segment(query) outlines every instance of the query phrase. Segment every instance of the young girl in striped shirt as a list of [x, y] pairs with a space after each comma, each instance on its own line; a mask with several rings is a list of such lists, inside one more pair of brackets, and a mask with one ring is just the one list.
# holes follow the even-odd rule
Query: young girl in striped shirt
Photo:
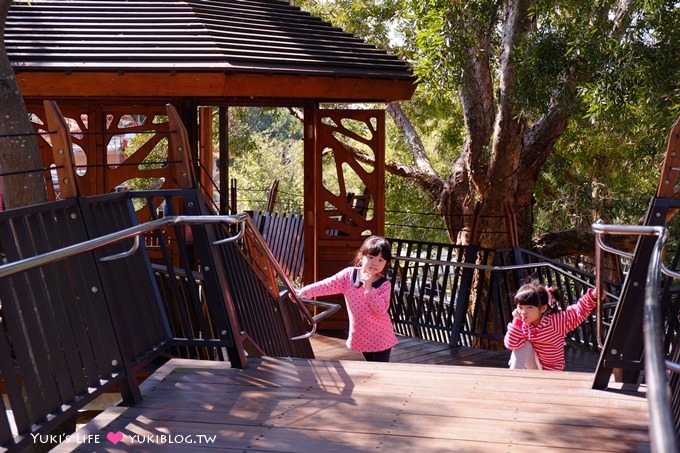
[[511, 350], [510, 368], [521, 368], [551, 370], [561, 371], [565, 368], [564, 342], [566, 335], [582, 323], [590, 314], [596, 305], [595, 289], [589, 289], [583, 297], [576, 303], [567, 307], [564, 311], [560, 311], [559, 304], [561, 297], [557, 289], [547, 287], [536, 281], [522, 285], [514, 297], [514, 301], [517, 306], [513, 312], [513, 320], [509, 324], [504, 340], [505, 347]]

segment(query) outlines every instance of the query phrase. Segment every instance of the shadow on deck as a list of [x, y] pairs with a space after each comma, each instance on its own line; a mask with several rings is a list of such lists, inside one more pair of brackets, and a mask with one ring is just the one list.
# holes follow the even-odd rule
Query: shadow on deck
[[590, 374], [575, 372], [555, 373], [460, 366], [444, 366], [394, 363], [376, 364], [355, 360], [342, 361], [262, 358], [253, 360], [247, 369], [230, 369], [226, 363], [172, 359], [143, 385], [144, 400], [133, 408], [111, 407], [54, 451], [178, 451], [359, 452], [371, 451], [486, 452], [516, 451], [527, 452], [564, 451], [602, 451], [625, 452], [649, 451], [645, 393], [595, 390], [590, 388]]
[[251, 358], [246, 369], [230, 368], [226, 362], [172, 359], [150, 376], [141, 386], [144, 399], [134, 407], [110, 407], [52, 451], [142, 451], [355, 452], [378, 451], [403, 452], [519, 452], [574, 451], [650, 452], [646, 388], [628, 389], [613, 383], [608, 390], [592, 390], [592, 373], [575, 371], [557, 372], [506, 369], [507, 353], [462, 349], [452, 352], [445, 346], [405, 338], [393, 352], [395, 361], [388, 363], [366, 363], [359, 354], [345, 350], [343, 339], [316, 335], [312, 342], [318, 359]]
[[[449, 345], [408, 337], [399, 336], [399, 342], [393, 349], [390, 360], [392, 362], [405, 363], [472, 366], [502, 368], [508, 368], [510, 352], [506, 350], [500, 351], [491, 351], [477, 348], [463, 347], [452, 349]], [[344, 339], [335, 336], [315, 335], [310, 339], [316, 359], [339, 360], [363, 360], [361, 354], [356, 352], [347, 350]], [[567, 347], [565, 352], [566, 362], [565, 371], [595, 372], [597, 365], [599, 353], [571, 347]]]

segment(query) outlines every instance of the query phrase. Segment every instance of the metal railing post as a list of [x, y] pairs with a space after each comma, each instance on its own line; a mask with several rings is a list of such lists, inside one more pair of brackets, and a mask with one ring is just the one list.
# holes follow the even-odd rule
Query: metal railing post
[[[661, 272], [674, 278], [680, 278], [680, 274], [664, 268], [661, 262], [662, 253], [667, 233], [666, 227], [656, 226], [628, 226], [606, 225], [597, 222], [592, 227], [596, 235], [597, 248], [628, 257], [628, 253], [606, 246], [601, 239], [602, 234], [631, 234], [651, 236], [657, 236], [649, 263], [645, 287], [643, 327], [643, 336], [645, 344], [645, 367], [650, 419], [649, 423], [650, 439], [653, 451], [659, 453], [676, 453], [678, 450], [675, 426], [670, 404], [670, 398], [666, 370], [673, 368], [672, 364], [667, 364], [663, 344], [663, 317], [658, 292]], [[595, 284], [599, 286], [601, 280], [597, 279]], [[595, 274], [600, 274], [598, 267]]]

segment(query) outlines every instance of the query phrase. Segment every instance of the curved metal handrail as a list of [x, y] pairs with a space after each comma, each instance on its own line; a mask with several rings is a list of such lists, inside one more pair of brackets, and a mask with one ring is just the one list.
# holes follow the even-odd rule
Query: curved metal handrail
[[[320, 322], [331, 315], [339, 311], [341, 305], [337, 304], [331, 303], [304, 298], [300, 298], [295, 295], [294, 297], [303, 304], [325, 308], [325, 310], [316, 315], [312, 316], [313, 320], [312, 329], [304, 334], [290, 338], [292, 340], [299, 340], [309, 338], [316, 332], [319, 321]], [[288, 290], [284, 291], [289, 298], [294, 296]]]
[[139, 235], [135, 235], [133, 239], [133, 244], [129, 250], [116, 254], [100, 258], [99, 260], [102, 262], [107, 262], [112, 261], [130, 256], [134, 254], [138, 250], [140, 243]]
[[[627, 252], [608, 245], [603, 242], [602, 238], [603, 234], [622, 235], [655, 236], [660, 237], [665, 234], [665, 228], [660, 226], [624, 225], [606, 225], [599, 221], [592, 225], [592, 228], [595, 233], [596, 245], [595, 253], [596, 269], [601, 269], [601, 251], [604, 250], [613, 254], [632, 259], [634, 257], [634, 253]], [[602, 326], [601, 303], [597, 304], [597, 312], [596, 335], [598, 344], [601, 348], [604, 346], [602, 338]], [[600, 302], [602, 299], [601, 272], [596, 272], [596, 297]], [[675, 275], [680, 279], [680, 274], [673, 271], [660, 264], [662, 273], [671, 276]]]
[[212, 245], [220, 245], [231, 242], [234, 242], [240, 239], [244, 236], [246, 228], [245, 225], [247, 224], [244, 222], [240, 222], [240, 226], [238, 234], [234, 236], [228, 237], [218, 240], [212, 242]]
[[[663, 345], [663, 316], [658, 294], [659, 284], [659, 277], [663, 273], [680, 277], [678, 273], [667, 269], [663, 271], [661, 260], [664, 244], [667, 234], [667, 228], [659, 226], [628, 226], [606, 225], [596, 222], [592, 227], [596, 234], [599, 248], [602, 234], [629, 234], [657, 236], [650, 258], [645, 288], [643, 327], [643, 336], [645, 343], [645, 366], [650, 418], [649, 427], [653, 451], [673, 453], [677, 451], [677, 443], [673, 416], [671, 409], [667, 382], [666, 369], [673, 370], [680, 370], [676, 364], [666, 360]], [[614, 254], [616, 249], [612, 249]]]
[[[258, 246], [268, 259], [277, 275], [283, 283], [288, 296], [289, 300], [298, 306], [307, 322], [312, 326], [312, 329], [304, 334], [291, 338], [293, 340], [305, 339], [311, 337], [316, 331], [318, 322], [340, 310], [340, 305], [331, 303], [307, 299], [302, 299], [297, 296], [296, 289], [260, 234], [250, 217], [244, 213], [243, 223], [251, 230], [256, 233], [253, 237]], [[306, 307], [307, 304], [326, 308], [323, 312], [315, 316], [312, 315]]]
[[567, 272], [562, 268], [551, 263], [546, 262], [511, 265], [487, 265], [470, 263], [453, 261], [435, 260], [414, 257], [400, 256], [394, 256], [393, 260], [417, 262], [433, 265], [439, 265], [471, 269], [497, 271], [505, 271], [542, 268], [549, 268], [563, 275], [569, 275], [570, 278], [588, 287], [594, 287], [591, 283], [572, 274]]
[[[253, 236], [261, 249], [266, 255], [278, 276], [284, 284], [289, 293], [289, 299], [298, 306], [303, 316], [313, 328], [304, 334], [293, 338], [298, 339], [308, 338], [316, 332], [318, 322], [336, 312], [340, 309], [341, 305], [317, 301], [300, 300], [297, 296], [294, 287], [252, 222], [249, 215], [245, 213], [235, 215], [190, 215], [166, 216], [92, 239], [51, 251], [31, 257], [0, 265], [0, 278], [9, 276], [47, 264], [55, 263], [64, 259], [130, 238], [135, 238], [135, 243], [129, 250], [116, 254], [100, 258], [104, 262], [123, 258], [131, 255], [137, 251], [139, 244], [139, 236], [150, 231], [160, 229], [168, 225], [189, 224], [217, 224], [240, 225], [240, 232], [235, 236], [215, 241], [212, 245], [218, 245], [237, 240], [243, 236], [246, 228], [250, 228], [258, 234]], [[314, 316], [306, 309], [306, 304], [327, 308], [321, 313]]]

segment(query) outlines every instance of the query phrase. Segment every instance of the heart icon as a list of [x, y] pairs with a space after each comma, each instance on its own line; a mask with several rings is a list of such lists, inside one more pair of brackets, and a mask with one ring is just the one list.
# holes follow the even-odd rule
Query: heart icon
[[110, 432], [108, 433], [107, 434], [107, 439], [115, 445], [123, 439], [123, 433], [121, 432]]

